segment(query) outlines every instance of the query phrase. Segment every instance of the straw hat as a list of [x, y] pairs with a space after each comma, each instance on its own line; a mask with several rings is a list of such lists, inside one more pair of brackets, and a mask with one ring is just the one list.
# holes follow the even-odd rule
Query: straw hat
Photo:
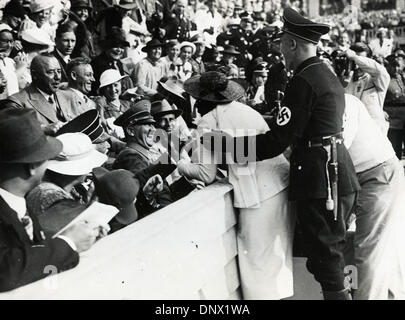
[[63, 150], [55, 160], [50, 160], [47, 169], [60, 174], [74, 176], [80, 176], [85, 175], [91, 172], [93, 168], [101, 166], [105, 162], [107, 161], [107, 156], [95, 150], [95, 148], [88, 136], [82, 133], [66, 133], [56, 137], [63, 145]]
[[234, 101], [240, 98], [244, 95], [245, 91], [239, 84], [232, 80], [227, 79], [225, 74], [215, 71], [209, 71], [211, 72], [206, 72], [201, 75], [196, 76], [189, 79], [185, 82], [184, 87], [185, 91], [195, 98], [201, 100], [212, 102], [223, 103]]

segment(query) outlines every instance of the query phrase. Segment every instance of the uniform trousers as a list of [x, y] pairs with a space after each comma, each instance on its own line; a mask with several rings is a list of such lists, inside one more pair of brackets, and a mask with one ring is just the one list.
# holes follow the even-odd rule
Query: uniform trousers
[[263, 299], [270, 300], [286, 298], [293, 295], [293, 278], [292, 249], [294, 229], [294, 213], [290, 208], [290, 204], [288, 198], [288, 187], [269, 199], [265, 200], [260, 203], [260, 208], [244, 208], [240, 209], [238, 224], [239, 228], [237, 236], [239, 266], [240, 268], [242, 290], [244, 299]]
[[307, 258], [307, 270], [312, 273], [321, 286], [324, 291], [334, 292], [345, 289], [344, 282], [344, 271], [345, 263], [343, 255], [343, 251], [346, 233], [346, 220], [355, 207], [356, 193], [349, 193], [351, 194], [339, 197], [337, 215], [337, 219], [335, 222], [333, 211], [326, 210], [326, 199], [303, 199], [297, 200], [297, 218], [301, 229], [302, 235], [304, 253]]

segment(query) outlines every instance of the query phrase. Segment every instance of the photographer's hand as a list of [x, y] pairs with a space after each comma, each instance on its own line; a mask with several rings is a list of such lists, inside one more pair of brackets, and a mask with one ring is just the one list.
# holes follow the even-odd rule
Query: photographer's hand
[[352, 60], [357, 56], [355, 52], [353, 50], [349, 49], [348, 48], [345, 52], [345, 53], [348, 59], [349, 58], [351, 60]]

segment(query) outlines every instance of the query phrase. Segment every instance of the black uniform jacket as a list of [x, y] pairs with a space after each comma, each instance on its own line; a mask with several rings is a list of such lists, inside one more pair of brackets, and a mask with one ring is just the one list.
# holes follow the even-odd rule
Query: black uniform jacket
[[22, 224], [17, 217], [17, 213], [9, 207], [2, 197], [0, 197], [0, 291], [7, 291], [43, 278], [49, 275], [46, 271], [46, 266], [54, 266], [60, 272], [75, 267], [79, 261], [79, 256], [64, 240], [56, 238], [46, 240], [39, 224], [35, 216], [30, 216], [33, 222], [34, 232], [34, 238], [32, 242], [26, 232]]
[[[322, 147], [301, 147], [305, 142], [340, 133], [342, 129], [343, 114], [345, 109], [344, 90], [337, 78], [319, 58], [313, 57], [303, 62], [296, 70], [294, 75], [287, 86], [284, 102], [282, 107], [267, 133], [250, 140], [254, 145], [252, 150], [256, 150], [256, 159], [262, 160], [274, 157], [282, 153], [288, 146], [292, 146], [292, 153], [290, 161], [290, 199], [321, 199], [327, 197], [327, 188], [328, 182], [326, 172], [326, 164], [328, 157], [326, 150]], [[346, 195], [360, 189], [352, 161], [343, 143], [338, 145], [338, 161], [339, 165], [338, 184], [339, 195]], [[244, 137], [245, 143], [250, 139]]]

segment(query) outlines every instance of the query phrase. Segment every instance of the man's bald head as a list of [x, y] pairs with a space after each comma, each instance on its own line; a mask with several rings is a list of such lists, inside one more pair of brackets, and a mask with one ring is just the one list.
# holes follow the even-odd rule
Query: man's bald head
[[47, 53], [43, 53], [34, 57], [31, 63], [31, 67], [30, 67], [33, 85], [48, 94], [53, 94], [59, 87], [61, 80], [61, 67], [58, 60], [51, 54]]

